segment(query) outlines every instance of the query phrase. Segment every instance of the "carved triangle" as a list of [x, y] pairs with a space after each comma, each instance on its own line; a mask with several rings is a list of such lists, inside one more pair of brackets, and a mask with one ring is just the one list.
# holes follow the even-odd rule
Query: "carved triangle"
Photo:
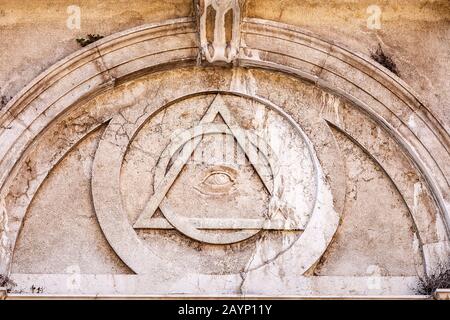
[[[168, 220], [164, 218], [152, 218], [167, 193], [170, 189], [179, 174], [203, 138], [200, 136], [192, 139], [193, 143], [186, 143], [163, 179], [155, 189], [155, 193], [150, 199], [146, 206], [133, 227], [137, 229], [143, 228], [168, 229], [173, 228]], [[210, 106], [200, 121], [200, 124], [204, 124], [213, 123], [217, 117], [220, 117], [229, 129], [239, 145], [253, 166], [257, 174], [270, 194], [273, 192], [270, 189], [270, 183], [266, 177], [270, 176], [267, 172], [268, 169], [259, 165], [258, 156], [258, 150], [249, 143], [246, 143], [246, 137], [235, 121], [221, 95], [217, 94]], [[208, 229], [215, 225], [218, 227], [211, 229], [228, 229], [228, 226], [234, 226], [238, 229], [252, 229], [259, 226], [262, 228], [267, 221], [263, 219], [238, 219], [241, 223], [243, 227], [239, 227], [234, 223], [219, 223], [215, 224], [214, 221], [207, 223], [198, 222], [197, 219], [185, 219], [200, 229]], [[277, 222], [272, 227], [276, 229]], [[245, 220], [251, 220], [251, 222]]]

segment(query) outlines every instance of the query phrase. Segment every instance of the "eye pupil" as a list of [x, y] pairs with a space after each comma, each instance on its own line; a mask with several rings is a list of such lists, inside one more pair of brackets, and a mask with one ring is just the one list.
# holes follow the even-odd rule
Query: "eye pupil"
[[226, 174], [224, 173], [215, 173], [211, 175], [210, 175], [205, 182], [211, 185], [216, 185], [220, 186], [232, 182], [231, 178]]
[[221, 166], [216, 166], [215, 168], [211, 168], [202, 174], [203, 178], [202, 182], [193, 187], [203, 195], [225, 195], [236, 190], [235, 185], [236, 178], [237, 174], [236, 170], [232, 168]]

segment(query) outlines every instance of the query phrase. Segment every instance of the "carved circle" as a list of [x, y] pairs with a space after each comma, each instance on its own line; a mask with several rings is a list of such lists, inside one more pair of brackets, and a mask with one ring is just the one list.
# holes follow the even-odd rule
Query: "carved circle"
[[[223, 234], [203, 232], [193, 226], [187, 221], [179, 218], [174, 209], [166, 199], [159, 205], [164, 215], [175, 228], [189, 237], [202, 242], [214, 244], [227, 244], [239, 242], [247, 239], [259, 233], [263, 225], [263, 223], [256, 229], [235, 231], [234, 233]], [[216, 134], [231, 134], [227, 126], [210, 124], [206, 127], [202, 126], [197, 130], [193, 128], [192, 133], [180, 139], [176, 139], [165, 149], [156, 169], [155, 176], [155, 184], [157, 185], [164, 179], [164, 172], [168, 166], [170, 158], [173, 154], [191, 140], [196, 139], [201, 135]], [[272, 175], [276, 177], [276, 164], [273, 155], [273, 151], [269, 153], [270, 147], [266, 143], [265, 148], [260, 149], [268, 161]], [[253, 136], [254, 134], [250, 132], [245, 132], [252, 141], [253, 147], [258, 139]], [[279, 179], [273, 179], [271, 195], [277, 187], [275, 183], [279, 183]], [[229, 176], [225, 176], [225, 179], [229, 179]], [[224, 178], [222, 173], [222, 178]]]
[[[172, 261], [165, 261], [143, 243], [132, 226], [121, 202], [120, 190], [118, 189], [123, 158], [131, 141], [127, 137], [118, 144], [116, 129], [124, 126], [123, 116], [113, 118], [106, 130], [103, 138], [99, 145], [93, 165], [92, 192], [98, 220], [109, 242], [125, 263], [137, 273], [146, 273], [164, 263], [166, 269], [168, 263], [174, 271], [178, 266], [172, 265]], [[321, 166], [318, 161], [311, 143], [297, 124], [278, 107], [265, 103], [267, 108], [278, 113], [288, 121], [305, 141], [313, 164], [313, 169], [316, 173], [315, 181], [316, 187], [315, 195], [316, 199], [308, 218], [309, 222], [302, 221], [306, 226], [305, 230], [298, 235], [289, 236], [290, 240], [277, 252], [268, 256], [266, 263], [287, 252], [294, 251], [299, 264], [298, 269], [305, 271], [309, 269], [321, 256], [331, 240], [337, 228], [339, 220], [339, 213], [334, 209], [333, 198], [329, 189], [326, 185]], [[193, 238], [201, 241], [205, 241], [205, 236], [197, 233], [197, 229], [190, 227], [186, 228], [184, 223], [178, 219], [169, 206], [163, 204], [163, 211], [165, 215], [169, 213], [166, 218], [180, 231]], [[206, 239], [207, 242], [220, 244], [239, 241], [252, 236], [259, 231], [238, 232], [230, 239], [226, 239], [221, 235], [214, 235]], [[133, 138], [146, 120], [143, 118], [140, 122], [136, 122], [125, 136]], [[256, 269], [266, 262], [254, 260], [246, 267], [249, 271]], [[178, 145], [166, 147], [168, 154], [177, 149]], [[257, 241], [257, 246], [263, 247], [268, 245], [265, 240]], [[167, 166], [167, 157], [160, 164], [163, 169]], [[223, 92], [222, 94], [238, 97], [243, 94], [235, 95], [229, 92]], [[162, 179], [161, 174], [156, 173], [156, 181]], [[273, 182], [274, 191], [277, 187], [277, 183]], [[187, 139], [182, 140], [178, 144], [184, 143]], [[255, 97], [248, 97], [245, 99], [255, 99]], [[187, 98], [180, 97], [177, 101]], [[272, 168], [277, 165], [271, 163]], [[149, 112], [148, 117], [152, 117]]]

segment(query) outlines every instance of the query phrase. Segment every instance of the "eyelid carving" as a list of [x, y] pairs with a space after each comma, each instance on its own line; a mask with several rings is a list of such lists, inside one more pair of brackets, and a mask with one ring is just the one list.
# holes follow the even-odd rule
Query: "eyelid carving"
[[215, 166], [207, 171], [201, 183], [194, 187], [197, 190], [203, 194], [210, 195], [216, 195], [227, 194], [235, 190], [235, 182], [237, 174], [236, 170], [232, 168], [225, 166]]

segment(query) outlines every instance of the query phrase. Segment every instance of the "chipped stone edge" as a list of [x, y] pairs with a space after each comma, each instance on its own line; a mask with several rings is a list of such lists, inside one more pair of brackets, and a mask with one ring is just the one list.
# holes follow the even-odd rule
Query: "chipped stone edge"
[[434, 292], [433, 296], [435, 300], [450, 300], [450, 289], [438, 289]]

